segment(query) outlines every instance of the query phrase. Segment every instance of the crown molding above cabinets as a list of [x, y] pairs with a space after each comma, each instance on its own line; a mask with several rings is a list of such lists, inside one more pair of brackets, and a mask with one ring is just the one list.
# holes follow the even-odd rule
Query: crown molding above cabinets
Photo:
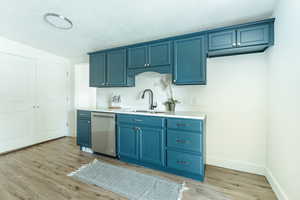
[[152, 41], [89, 53], [90, 59], [90, 87], [130, 87], [135, 86], [135, 76], [141, 73], [151, 71], [163, 74], [172, 74], [173, 80], [173, 84], [180, 85], [206, 85], [206, 65], [208, 57], [214, 57], [243, 54], [252, 53], [263, 52], [269, 47], [274, 45], [274, 18], [260, 21], [236, 25], [183, 35]]

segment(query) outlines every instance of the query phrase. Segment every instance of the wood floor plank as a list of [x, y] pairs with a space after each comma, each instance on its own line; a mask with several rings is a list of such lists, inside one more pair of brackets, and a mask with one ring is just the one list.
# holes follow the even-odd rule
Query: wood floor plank
[[[0, 199], [15, 200], [87, 200], [124, 200], [127, 199], [97, 186], [83, 183], [66, 175], [74, 171], [83, 165], [91, 162], [96, 158], [112, 164], [120, 166], [144, 173], [163, 177], [180, 183], [185, 182], [189, 190], [185, 191], [183, 195], [183, 200], [195, 200], [200, 199], [203, 194], [202, 187], [209, 187], [214, 190], [223, 194], [229, 199], [236, 200], [276, 200], [275, 195], [265, 177], [212, 166], [206, 166], [206, 177], [204, 183], [186, 178], [122, 162], [117, 160], [102, 156], [86, 153], [79, 150], [74, 138], [66, 137], [61, 139], [41, 144], [22, 150], [0, 156]], [[213, 200], [208, 194], [205, 198]]]

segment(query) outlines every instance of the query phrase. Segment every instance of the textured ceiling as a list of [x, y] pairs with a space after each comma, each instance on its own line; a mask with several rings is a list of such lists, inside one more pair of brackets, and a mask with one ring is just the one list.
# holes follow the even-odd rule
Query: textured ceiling
[[[250, 21], [263, 18], [270, 17], [276, 0], [146, 0], [55, 0], [0, 0], [2, 8], [0, 14], [0, 36], [21, 42], [37, 48], [51, 52], [57, 55], [72, 59], [83, 56], [88, 52], [112, 47], [155, 39], [173, 35], [192, 32], [220, 26]], [[66, 31], [56, 29], [47, 24], [43, 20], [43, 15], [48, 12], [53, 12], [61, 14], [71, 19], [74, 24], [74, 28]]]

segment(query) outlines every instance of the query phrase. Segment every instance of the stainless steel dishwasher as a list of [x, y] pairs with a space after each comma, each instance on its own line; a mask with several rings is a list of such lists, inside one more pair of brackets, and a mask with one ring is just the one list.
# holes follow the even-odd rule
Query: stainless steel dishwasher
[[94, 152], [116, 157], [116, 143], [115, 122], [115, 114], [109, 113], [100, 113], [92, 112], [91, 116], [92, 128], [92, 149]]

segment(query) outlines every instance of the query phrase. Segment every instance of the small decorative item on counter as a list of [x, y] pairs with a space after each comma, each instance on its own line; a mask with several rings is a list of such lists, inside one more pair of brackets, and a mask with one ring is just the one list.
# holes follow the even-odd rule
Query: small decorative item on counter
[[176, 100], [173, 98], [169, 98], [168, 101], [167, 101], [163, 104], [166, 105], [168, 111], [174, 112], [175, 110], [176, 104], [180, 103], [180, 101]]
[[121, 107], [121, 96], [119, 95], [112, 95], [110, 103], [109, 109], [121, 109], [122, 105]]
[[166, 89], [167, 94], [170, 98], [165, 102], [164, 103], [164, 104], [166, 107], [168, 111], [174, 112], [175, 110], [176, 104], [180, 103], [180, 101], [176, 100], [174, 97], [173, 93], [172, 84], [170, 76], [167, 76], [163, 78], [162, 77], [161, 82], [162, 86], [165, 91]]

